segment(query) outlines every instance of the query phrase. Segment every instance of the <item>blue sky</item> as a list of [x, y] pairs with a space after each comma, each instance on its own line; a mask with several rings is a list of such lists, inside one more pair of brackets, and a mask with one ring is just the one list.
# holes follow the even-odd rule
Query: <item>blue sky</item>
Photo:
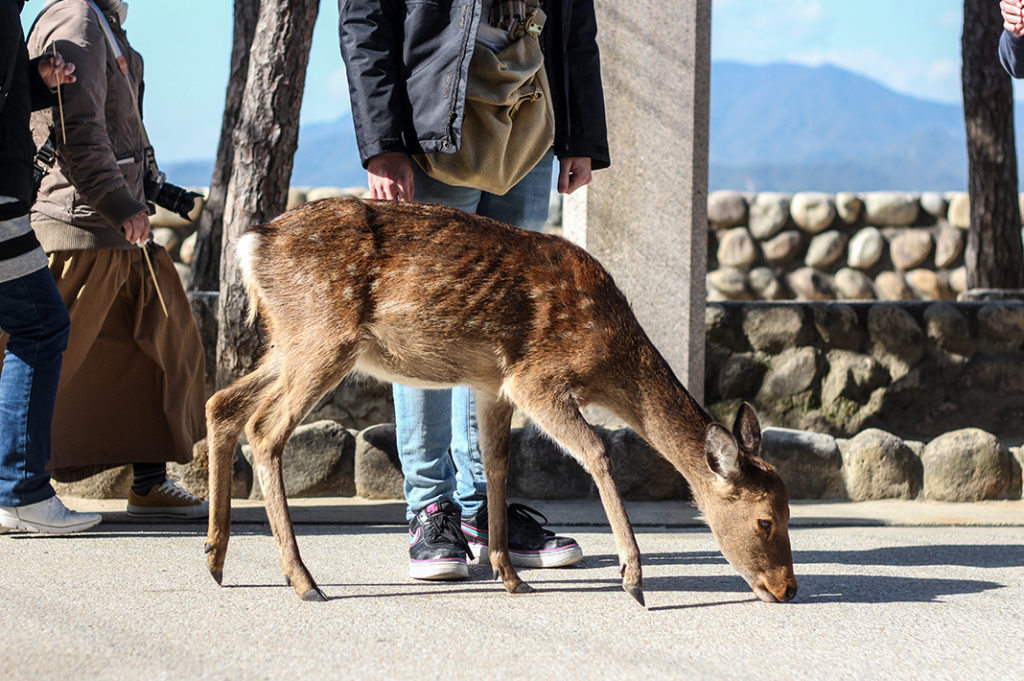
[[[812, 65], [829, 63], [866, 75], [897, 91], [943, 102], [959, 102], [960, 39], [963, 0], [713, 0], [712, 59], [759, 63], [786, 61]], [[160, 162], [214, 157], [216, 150], [230, 55], [233, 3], [229, 0], [178, 0], [174, 1], [130, 0], [126, 27], [130, 40], [146, 59], [145, 119]], [[337, 41], [337, 2], [322, 0], [313, 40], [302, 113], [302, 123], [334, 120], [348, 109], [347, 87]], [[26, 28], [47, 0], [28, 0], [22, 18]]]

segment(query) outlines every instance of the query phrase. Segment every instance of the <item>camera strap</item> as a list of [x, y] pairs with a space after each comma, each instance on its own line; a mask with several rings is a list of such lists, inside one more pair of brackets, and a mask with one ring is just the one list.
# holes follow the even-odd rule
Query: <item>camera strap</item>
[[33, 203], [43, 178], [53, 166], [57, 158], [56, 149], [56, 141], [55, 128], [51, 125], [49, 128], [49, 134], [44, 142], [37, 150], [33, 160]]

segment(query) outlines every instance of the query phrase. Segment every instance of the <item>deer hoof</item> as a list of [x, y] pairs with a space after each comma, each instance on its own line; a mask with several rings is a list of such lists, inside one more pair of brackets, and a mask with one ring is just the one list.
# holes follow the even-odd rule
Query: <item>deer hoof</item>
[[534, 592], [534, 588], [524, 582], [521, 582], [511, 590], [511, 593], [516, 594], [526, 594]]
[[211, 575], [218, 585], [222, 585], [223, 576], [223, 572], [220, 570], [210, 570]]
[[641, 606], [645, 606], [645, 602], [642, 587], [632, 584], [624, 584], [623, 586], [624, 590], [638, 602]]
[[302, 600], [312, 602], [323, 602], [327, 601], [327, 598], [321, 590], [317, 587], [313, 587], [302, 594]]

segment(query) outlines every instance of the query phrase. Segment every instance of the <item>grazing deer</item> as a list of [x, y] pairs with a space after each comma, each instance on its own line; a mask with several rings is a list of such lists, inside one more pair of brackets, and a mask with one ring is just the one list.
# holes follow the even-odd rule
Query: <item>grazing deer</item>
[[[584, 250], [559, 237], [517, 229], [489, 219], [440, 206], [352, 199], [327, 199], [306, 204], [244, 234], [236, 246], [250, 300], [250, 321], [259, 311], [269, 335], [269, 348], [257, 369], [213, 396], [207, 404], [211, 504], [206, 548], [210, 573], [221, 584], [230, 528], [230, 481], [235, 443], [245, 426], [285, 578], [305, 601], [325, 598], [300, 558], [285, 498], [281, 458], [288, 437], [320, 399], [353, 370], [409, 385], [434, 388], [468, 384], [475, 389], [490, 509], [505, 508], [511, 417], [517, 406], [593, 475], [616, 541], [624, 589], [643, 605], [640, 554], [603, 444], [579, 412], [586, 403], [602, 404], [628, 423], [684, 475], [724, 554], [762, 601], [789, 601], [797, 592], [788, 533], [788, 496], [781, 477], [760, 458], [760, 425], [750, 405], [742, 405], [732, 432], [713, 420], [690, 396], [647, 337], [610, 275]], [[530, 592], [509, 561], [505, 513], [489, 513], [490, 565], [510, 593]]]

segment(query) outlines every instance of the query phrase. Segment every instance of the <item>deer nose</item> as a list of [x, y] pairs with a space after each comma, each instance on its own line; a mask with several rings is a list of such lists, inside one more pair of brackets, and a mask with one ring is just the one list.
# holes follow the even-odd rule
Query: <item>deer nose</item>
[[769, 590], [770, 592], [777, 602], [783, 603], [792, 600], [795, 596], [797, 592], [797, 586], [794, 580], [786, 586], [784, 591]]
[[787, 602], [793, 599], [797, 592], [797, 586], [795, 582], [788, 586], [786, 590], [784, 595], [783, 602]]

